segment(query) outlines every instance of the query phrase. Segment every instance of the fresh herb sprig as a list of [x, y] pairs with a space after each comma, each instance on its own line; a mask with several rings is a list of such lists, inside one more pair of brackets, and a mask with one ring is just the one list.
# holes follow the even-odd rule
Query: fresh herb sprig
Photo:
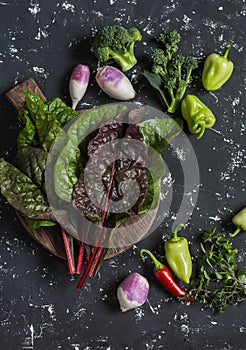
[[195, 300], [206, 305], [215, 311], [224, 312], [227, 306], [235, 304], [246, 300], [246, 269], [238, 269], [236, 262], [238, 251], [238, 249], [234, 248], [229, 238], [214, 229], [205, 231], [205, 233], [200, 244], [201, 249], [203, 253], [203, 260], [205, 264], [201, 264], [197, 277], [190, 283], [195, 287], [188, 292]]

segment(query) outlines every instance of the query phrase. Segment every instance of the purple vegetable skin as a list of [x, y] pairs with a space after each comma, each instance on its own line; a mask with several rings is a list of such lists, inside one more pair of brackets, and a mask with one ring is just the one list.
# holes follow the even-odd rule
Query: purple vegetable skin
[[115, 99], [122, 100], [127, 100], [131, 99], [135, 97], [135, 92], [131, 83], [129, 79], [119, 70], [114, 67], [110, 66], [104, 66], [97, 71], [96, 80], [100, 88], [107, 94], [111, 97]]
[[78, 103], [83, 97], [87, 89], [89, 81], [90, 76], [90, 72], [89, 67], [85, 65], [79, 64], [79, 65], [75, 67], [72, 73], [69, 84], [69, 90], [72, 102], [72, 108], [75, 109]]
[[121, 310], [124, 312], [129, 310], [140, 306], [144, 304], [147, 299], [149, 290], [149, 284], [146, 278], [141, 275], [137, 273], [131, 273], [127, 278], [123, 280], [119, 286], [117, 291], [117, 295], [119, 302]]

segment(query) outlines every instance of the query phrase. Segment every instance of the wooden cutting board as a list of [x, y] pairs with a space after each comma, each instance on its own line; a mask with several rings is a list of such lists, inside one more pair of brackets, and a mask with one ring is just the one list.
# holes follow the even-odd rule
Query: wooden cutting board
[[[111, 258], [125, 251], [130, 248], [132, 244], [136, 243], [147, 234], [155, 219], [158, 209], [158, 207], [152, 210], [134, 217], [130, 218], [123, 223], [121, 227], [124, 227], [124, 235], [120, 236], [116, 234], [116, 240], [112, 239], [112, 247], [108, 251], [105, 259]], [[59, 225], [52, 227], [42, 227], [35, 230], [30, 229], [17, 212], [18, 217], [28, 234], [32, 237], [41, 245], [51, 253], [60, 258], [66, 259], [65, 251]], [[5, 96], [15, 108], [18, 112], [25, 104], [24, 89], [35, 93], [39, 95], [43, 101], [47, 100], [37, 84], [32, 78], [30, 78], [6, 92]], [[131, 244], [127, 243], [130, 240], [124, 241], [126, 236], [131, 237]], [[118, 247], [120, 242], [120, 248]]]

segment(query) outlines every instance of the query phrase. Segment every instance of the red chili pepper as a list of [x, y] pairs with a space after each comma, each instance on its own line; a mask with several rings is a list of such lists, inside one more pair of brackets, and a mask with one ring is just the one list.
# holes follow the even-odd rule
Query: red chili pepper
[[140, 254], [141, 258], [144, 258], [143, 254], [146, 253], [149, 255], [154, 263], [154, 274], [157, 279], [173, 296], [178, 297], [179, 297], [187, 295], [186, 302], [190, 302], [195, 301], [193, 300], [195, 299], [190, 296], [186, 294], [188, 293], [180, 287], [174, 280], [172, 275], [168, 267], [164, 265], [156, 259], [156, 258], [152, 252], [146, 249], [141, 249]]

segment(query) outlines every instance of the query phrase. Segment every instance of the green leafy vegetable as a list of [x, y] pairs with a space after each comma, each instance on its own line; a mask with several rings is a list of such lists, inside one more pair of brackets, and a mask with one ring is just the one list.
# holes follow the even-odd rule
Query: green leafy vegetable
[[149, 173], [150, 172], [147, 172], [148, 184], [148, 191], [144, 200], [138, 212], [140, 214], [141, 214], [149, 210], [155, 209], [158, 204], [160, 196], [161, 182], [161, 180], [159, 179], [154, 182], [152, 178]]
[[71, 201], [74, 186], [78, 179], [79, 163], [78, 165], [79, 158], [82, 163], [86, 163], [80, 157], [80, 151], [79, 146], [91, 132], [95, 131], [102, 123], [111, 119], [128, 108], [124, 105], [120, 104], [110, 104], [99, 107], [86, 112], [81, 115], [72, 123], [67, 132], [67, 141], [60, 153], [56, 161], [54, 168], [54, 187], [57, 194], [61, 199], [67, 202]]
[[49, 112], [50, 112], [56, 116], [56, 120], [62, 127], [64, 126], [74, 118], [77, 116], [78, 116], [78, 112], [67, 106], [62, 100], [58, 98], [55, 98], [46, 103], [48, 107]]
[[46, 103], [42, 101], [39, 96], [29, 91], [25, 91], [26, 106], [19, 112], [18, 117], [24, 126], [19, 135], [17, 141], [18, 150], [14, 162], [15, 167], [2, 159], [0, 161], [0, 189], [2, 194], [14, 208], [22, 214], [28, 226], [34, 229], [43, 226], [55, 226], [54, 219], [46, 199], [44, 180], [44, 175], [47, 159], [48, 152], [52, 144], [58, 135], [62, 135], [62, 129], [65, 124], [78, 115], [78, 113], [69, 107], [58, 98], [56, 98]]
[[156, 40], [163, 44], [163, 49], [157, 48], [153, 50], [151, 56], [153, 65], [152, 68], [152, 72], [141, 73], [155, 89], [159, 92], [168, 112], [173, 113], [176, 111], [185, 93], [187, 87], [189, 83], [192, 71], [197, 68], [198, 64], [195, 58], [188, 56], [178, 55], [174, 55], [178, 49], [177, 45], [181, 38], [180, 34], [176, 30], [166, 33], [162, 33], [157, 36]]
[[43, 148], [45, 151], [49, 151], [50, 148], [57, 135], [61, 132], [64, 125], [73, 118], [78, 115], [78, 113], [66, 105], [58, 98], [53, 99], [47, 103], [43, 102], [39, 96], [29, 91], [25, 91], [26, 107], [19, 112], [19, 119], [26, 124], [21, 132], [17, 140], [18, 148], [30, 145], [31, 146]]
[[44, 190], [44, 173], [47, 159], [48, 153], [42, 149], [29, 146], [23, 147], [18, 150], [14, 160], [14, 164], [19, 170], [25, 174], [38, 186]]
[[50, 210], [48, 203], [47, 203], [41, 190], [29, 177], [24, 174], [14, 166], [6, 161], [2, 158], [0, 158], [0, 189], [1, 193], [14, 208], [30, 218], [34, 218], [38, 215]]
[[239, 302], [246, 301], [246, 269], [238, 269], [236, 261], [238, 249], [234, 248], [229, 238], [212, 229], [212, 230], [206, 230], [201, 243], [201, 249], [203, 253], [203, 258], [204, 264], [201, 265], [199, 269], [198, 276], [190, 283], [195, 287], [188, 293], [196, 300], [207, 305], [216, 311], [223, 312], [228, 305], [235, 304]]
[[174, 119], [170, 118], [165, 118], [163, 119], [150, 119], [143, 122], [139, 124], [139, 126], [144, 136], [144, 141], [147, 146], [150, 146], [160, 153], [170, 142], [174, 138], [179, 134], [182, 129], [183, 125], [182, 120], [178, 118]]
[[19, 134], [17, 140], [17, 147], [19, 148], [24, 147], [29, 145], [36, 146], [37, 144], [37, 140], [35, 140], [35, 136], [36, 132], [35, 126], [30, 118], [29, 110], [25, 109], [20, 110], [20, 111], [18, 115], [18, 119], [25, 125], [24, 127]]
[[29, 218], [25, 216], [23, 216], [24, 219], [27, 225], [30, 229], [38, 229], [40, 227], [51, 227], [56, 225], [56, 222], [48, 220], [44, 220]]

